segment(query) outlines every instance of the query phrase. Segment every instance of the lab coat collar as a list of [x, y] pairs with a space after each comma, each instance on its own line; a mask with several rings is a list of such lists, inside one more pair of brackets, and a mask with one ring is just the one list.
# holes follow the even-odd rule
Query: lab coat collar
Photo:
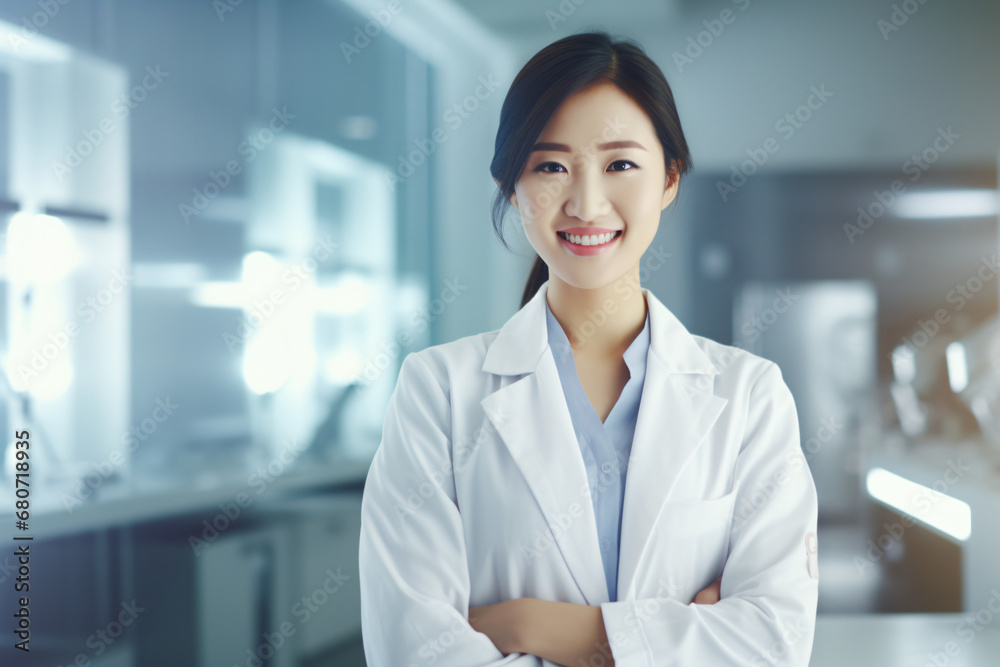
[[[534, 371], [547, 347], [546, 296], [548, 279], [540, 287], [534, 296], [515, 314], [506, 322], [490, 346], [485, 357], [482, 370], [501, 375], [517, 375]], [[667, 373], [700, 373], [714, 375], [719, 372], [675, 315], [646, 288], [641, 288], [649, 313], [651, 333], [650, 350]]]
[[[589, 483], [555, 361], [547, 342], [545, 312], [546, 281], [530, 301], [507, 321], [488, 348], [482, 370], [501, 375], [525, 375], [483, 398], [480, 404], [520, 470], [546, 518], [555, 541], [584, 598], [590, 606], [609, 600]], [[651, 341], [639, 411], [627, 471], [621, 534], [618, 588], [619, 600], [633, 597], [639, 566], [650, 567], [641, 560], [661, 509], [669, 499], [687, 461], [697, 449], [729, 401], [713, 394], [714, 378], [720, 372], [681, 323], [648, 289], [642, 289], [650, 315]]]

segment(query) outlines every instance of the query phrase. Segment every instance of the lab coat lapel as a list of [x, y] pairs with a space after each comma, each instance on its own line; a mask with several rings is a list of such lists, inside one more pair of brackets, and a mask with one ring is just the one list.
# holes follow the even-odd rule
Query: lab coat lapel
[[[555, 362], [548, 345], [545, 310], [546, 281], [530, 301], [505, 323], [487, 351], [482, 370], [501, 375], [524, 375], [483, 399], [480, 403], [521, 472], [544, 515], [554, 539], [587, 604], [596, 605], [609, 599], [588, 480]], [[650, 313], [651, 339], [646, 374], [626, 481], [619, 566], [619, 600], [630, 596], [644, 551], [657, 516], [688, 460], [719, 416], [727, 401], [712, 394], [711, 376], [719, 372], [672, 313], [647, 290], [643, 289]]]
[[[586, 472], [554, 358], [548, 345], [545, 306], [546, 282], [533, 298], [507, 322], [488, 349], [482, 370], [502, 375], [525, 375], [484, 398], [481, 404], [525, 479], [544, 516], [556, 544], [587, 604], [596, 605], [609, 599], [599, 547], [599, 541]], [[514, 549], [534, 545], [511, 545]]]
[[680, 474], [699, 474], [684, 465], [703, 442], [729, 400], [713, 394], [714, 378], [719, 372], [680, 321], [648, 289], [643, 289], [649, 309], [651, 337], [644, 384], [626, 478], [618, 578], [619, 599], [633, 598], [638, 569], [648, 565], [642, 559], [661, 509], [669, 499]]

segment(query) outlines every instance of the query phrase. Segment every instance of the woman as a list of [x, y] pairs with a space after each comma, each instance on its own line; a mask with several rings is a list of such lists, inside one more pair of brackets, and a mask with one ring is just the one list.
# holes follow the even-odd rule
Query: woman
[[561, 38], [535, 55], [517, 75], [503, 104], [491, 172], [499, 188], [492, 219], [499, 235], [507, 206], [515, 206], [537, 256], [518, 311], [502, 328], [410, 354], [403, 361], [364, 492], [360, 552], [363, 633], [368, 667], [420, 665], [808, 665], [812, 645], [818, 581], [815, 564], [816, 492], [799, 444], [795, 404], [776, 364], [740, 349], [691, 334], [639, 281], [642, 270], [656, 270], [660, 255], [641, 263], [691, 161], [670, 89], [660, 69], [632, 41], [614, 41], [602, 31]]

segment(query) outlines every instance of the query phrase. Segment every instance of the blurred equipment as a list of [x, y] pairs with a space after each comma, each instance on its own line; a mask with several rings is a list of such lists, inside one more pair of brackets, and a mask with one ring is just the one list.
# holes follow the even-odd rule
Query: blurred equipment
[[994, 317], [963, 337], [947, 345], [946, 362], [950, 387], [969, 408], [979, 425], [983, 442], [995, 460], [1000, 461], [1000, 318]]
[[879, 420], [874, 398], [876, 385], [876, 289], [870, 282], [858, 280], [787, 283], [747, 283], [737, 296], [734, 311], [734, 344], [777, 363], [796, 403], [803, 451], [812, 473], [818, 496], [818, 549], [820, 580], [819, 613], [870, 613], [876, 611], [883, 580], [881, 561], [868, 562], [860, 573], [856, 556], [866, 553], [868, 528], [864, 513], [867, 508], [862, 490], [863, 453], [879, 436]]
[[876, 290], [869, 281], [820, 281], [796, 283], [747, 283], [737, 297], [734, 312], [734, 344], [777, 363], [795, 399], [799, 420], [802, 446], [817, 487], [820, 521], [854, 521], [860, 512], [862, 495], [860, 451], [869, 429], [877, 428], [877, 415], [873, 411], [876, 382]]
[[[375, 305], [393, 303], [396, 286], [396, 201], [386, 167], [333, 144], [283, 131], [251, 166], [248, 179], [251, 205], [243, 279], [247, 315], [257, 322], [243, 349], [248, 402], [258, 449], [267, 457], [276, 457], [278, 442], [314, 442], [319, 428], [322, 438], [343, 437], [337, 442], [314, 443], [314, 448], [349, 457], [370, 458], [378, 445], [382, 417], [393, 387], [398, 356], [395, 313]], [[335, 432], [324, 422], [331, 414], [330, 394], [351, 400], [351, 410], [336, 408], [343, 421]], [[365, 390], [356, 394], [347, 388], [360, 380]]]
[[915, 330], [892, 350], [892, 364], [893, 379], [889, 388], [902, 433], [912, 440], [923, 437], [940, 436], [957, 441], [977, 432], [976, 426], [966, 406], [957, 398], [953, 389], [956, 378], [949, 381], [949, 376], [960, 371], [957, 367], [951, 372], [945, 355], [956, 355], [956, 350], [951, 346], [955, 339], [954, 332], [924, 328], [929, 322], [921, 322], [921, 328]]
[[[0, 358], [10, 389], [20, 399], [6, 402], [0, 422], [8, 435], [32, 423], [31, 448], [45, 453], [32, 466], [33, 483], [74, 483], [93, 470], [90, 463], [109, 460], [127, 429], [130, 400], [128, 367], [130, 295], [129, 117], [109, 110], [109, 102], [129, 95], [129, 71], [121, 65], [74, 50], [39, 34], [23, 40], [25, 48], [0, 49], [0, 213], [5, 224], [0, 239], [0, 279], [4, 284], [0, 301]], [[113, 473], [127, 475], [130, 466], [124, 454]], [[0, 29], [14, 35], [15, 26], [3, 24]]]

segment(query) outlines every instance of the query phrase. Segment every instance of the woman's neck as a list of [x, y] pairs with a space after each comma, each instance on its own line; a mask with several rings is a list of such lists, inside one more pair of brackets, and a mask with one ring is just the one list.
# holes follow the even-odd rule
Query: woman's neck
[[595, 358], [619, 358], [643, 329], [647, 315], [647, 306], [637, 275], [630, 274], [615, 282], [599, 288], [583, 289], [572, 286], [556, 277], [550, 275], [546, 297], [549, 308], [565, 332], [575, 354], [582, 354]]

